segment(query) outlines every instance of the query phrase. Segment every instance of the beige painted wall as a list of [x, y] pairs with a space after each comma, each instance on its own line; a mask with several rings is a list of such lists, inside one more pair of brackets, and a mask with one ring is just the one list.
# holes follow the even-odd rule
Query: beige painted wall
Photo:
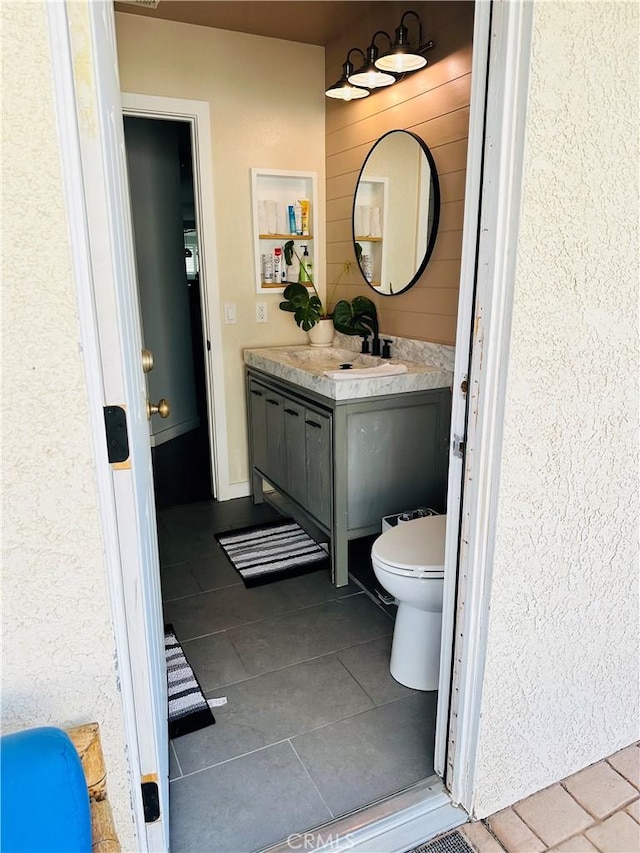
[[[429, 66], [394, 85], [355, 102], [344, 102], [326, 99], [327, 152], [327, 278], [333, 303], [342, 298], [351, 299], [358, 294], [367, 295], [377, 303], [382, 333], [453, 345], [455, 338], [461, 251], [470, 91], [473, 20], [473, 2], [421, 2], [410, 6], [422, 16], [425, 39], [434, 39], [435, 47], [428, 55]], [[366, 284], [356, 266], [332, 289], [346, 260], [355, 261], [351, 227], [352, 202], [359, 171], [371, 147], [380, 136], [392, 129], [409, 129], [422, 138], [432, 150], [439, 176], [442, 201], [440, 226], [432, 258], [417, 284], [404, 294], [391, 297], [378, 296]], [[375, 30], [382, 29], [392, 33], [407, 5], [399, 2], [363, 3], [363, 17], [358, 25], [348, 29], [326, 48], [326, 86], [340, 78], [342, 65], [350, 48], [356, 46], [365, 50]], [[412, 19], [408, 19], [411, 37], [415, 38]], [[386, 42], [381, 36], [376, 42], [383, 48]], [[352, 58], [356, 64], [359, 56], [353, 53]]]
[[[247, 446], [242, 349], [249, 347], [306, 343], [307, 336], [294, 325], [291, 316], [277, 309], [281, 296], [255, 293], [251, 212], [250, 167], [318, 172], [318, 208], [316, 221], [323, 225], [324, 195], [324, 49], [302, 44], [118, 13], [116, 17], [121, 86], [123, 91], [207, 101], [210, 107], [220, 302], [236, 302], [238, 324], [222, 326], [231, 483], [248, 480]], [[268, 324], [258, 326], [255, 321], [256, 301], [268, 302]], [[318, 231], [319, 249], [318, 282], [324, 282], [324, 243], [322, 230]]]
[[475, 797], [476, 813], [482, 817], [607, 755], [639, 738], [639, 661], [637, 413], [638, 293], [638, 5], [632, 2], [535, 3], [532, 75], [525, 160], [524, 190], [500, 478], [499, 507]]
[[42, 725], [68, 726], [95, 721], [100, 724], [108, 774], [108, 787], [120, 838], [125, 850], [135, 850], [128, 773], [103, 551], [76, 306], [76, 286], [72, 275], [53, 100], [45, 2], [3, 2], [3, 284], [3, 463], [2, 671], [2, 728], [4, 732]]

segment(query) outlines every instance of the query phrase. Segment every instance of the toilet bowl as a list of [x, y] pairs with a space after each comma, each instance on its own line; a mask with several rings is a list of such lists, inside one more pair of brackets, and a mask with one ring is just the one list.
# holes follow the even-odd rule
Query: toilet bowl
[[373, 568], [378, 581], [397, 601], [398, 607], [393, 638], [390, 671], [395, 680], [414, 689], [427, 691], [436, 690], [438, 686], [442, 613], [446, 515], [415, 519], [390, 529], [375, 540], [371, 554]]

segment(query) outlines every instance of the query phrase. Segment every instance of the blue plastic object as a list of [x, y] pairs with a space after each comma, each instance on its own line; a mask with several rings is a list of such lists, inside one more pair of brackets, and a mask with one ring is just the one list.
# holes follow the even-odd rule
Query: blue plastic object
[[80, 759], [68, 735], [59, 728], [47, 727], [28, 730], [0, 737], [0, 848], [3, 853], [91, 853], [91, 823], [88, 790]]

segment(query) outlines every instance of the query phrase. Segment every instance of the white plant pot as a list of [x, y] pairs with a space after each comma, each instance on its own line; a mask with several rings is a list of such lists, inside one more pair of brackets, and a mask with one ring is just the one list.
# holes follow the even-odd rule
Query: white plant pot
[[308, 331], [309, 341], [311, 347], [331, 347], [334, 335], [333, 319], [322, 319]]

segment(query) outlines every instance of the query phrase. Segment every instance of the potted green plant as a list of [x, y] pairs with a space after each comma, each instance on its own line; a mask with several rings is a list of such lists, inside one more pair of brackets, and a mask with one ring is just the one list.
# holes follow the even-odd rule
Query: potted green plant
[[[288, 284], [283, 293], [284, 300], [279, 305], [281, 310], [293, 313], [296, 324], [302, 329], [308, 333], [311, 346], [326, 347], [331, 345], [334, 332], [331, 312], [323, 304], [313, 280], [313, 275], [306, 270], [306, 278], [312, 289], [300, 282]], [[303, 264], [295, 249], [293, 241], [289, 241], [284, 245], [285, 264], [290, 267], [294, 253], [298, 261]]]
[[333, 313], [333, 323], [336, 330], [344, 334], [353, 336], [357, 335], [372, 334], [376, 339], [378, 335], [378, 323], [376, 306], [371, 300], [363, 296], [357, 296], [350, 302], [346, 300], [341, 300], [335, 305]]

